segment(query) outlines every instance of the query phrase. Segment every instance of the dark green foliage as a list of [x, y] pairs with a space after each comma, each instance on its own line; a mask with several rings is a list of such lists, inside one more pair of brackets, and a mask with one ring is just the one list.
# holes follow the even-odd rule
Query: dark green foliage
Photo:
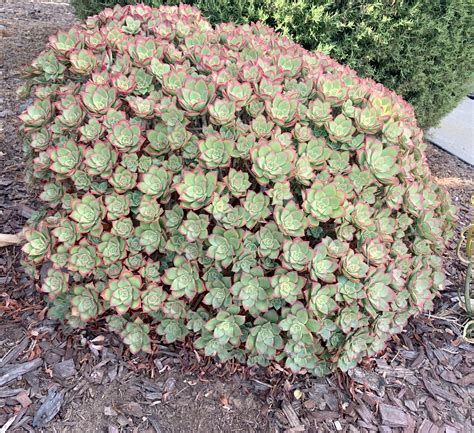
[[388, 1], [384, 0], [346, 1], [301, 0], [297, 2], [285, 0], [276, 0], [273, 9], [273, 15], [265, 22], [284, 33], [293, 37], [295, 41], [310, 49], [318, 49], [326, 52], [343, 64], [347, 64], [363, 76], [370, 77], [400, 94], [415, 107], [418, 121], [424, 127], [434, 125], [457, 104], [467, 91], [468, 83], [472, 76], [473, 45], [467, 42], [473, 38], [471, 13], [473, 4], [472, 0], [446, 0]]
[[[472, 85], [473, 71], [471, 61], [473, 57], [473, 24], [470, 13], [474, 5], [473, 0], [367, 0], [361, 1], [339, 0], [184, 0], [195, 6], [213, 23], [233, 21], [239, 24], [259, 20], [289, 36], [308, 49], [317, 49], [325, 52], [340, 62], [353, 68], [362, 76], [370, 77], [394, 90], [414, 106], [420, 126], [427, 127], [437, 124], [442, 117], [454, 108]], [[77, 13], [81, 18], [97, 12], [102, 8], [117, 4], [135, 3], [135, 0], [72, 0]], [[144, 0], [145, 4], [156, 6], [163, 4], [177, 4], [177, 0]]]

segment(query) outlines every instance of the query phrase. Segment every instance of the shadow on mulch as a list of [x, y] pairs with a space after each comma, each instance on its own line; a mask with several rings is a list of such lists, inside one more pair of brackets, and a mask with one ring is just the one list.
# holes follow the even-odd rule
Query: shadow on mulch
[[[405, 331], [390, 342], [384, 354], [345, 375], [339, 374], [322, 379], [290, 375], [277, 366], [250, 369], [231, 363], [219, 365], [184, 346], [160, 346], [153, 356], [131, 356], [118, 339], [100, 329], [71, 333], [45, 318], [44, 304], [19, 266], [20, 251], [18, 247], [0, 249], [0, 432], [180, 432], [296, 432], [305, 431], [458, 433], [472, 431], [472, 405], [474, 349], [461, 338], [463, 313], [458, 303], [457, 290], [463, 279], [465, 270], [455, 257], [454, 243], [444, 256], [449, 285], [437, 303], [436, 313], [413, 319]], [[24, 0], [0, 5], [0, 57], [6, 60], [0, 66], [0, 174], [0, 225], [2, 233], [18, 233], [34, 205], [34, 193], [28, 192], [23, 180], [22, 149], [16, 135], [17, 115], [21, 109], [15, 96], [22, 69], [43, 49], [49, 35], [59, 28], [69, 27], [74, 21], [71, 9], [64, 5], [34, 4]], [[473, 218], [469, 213], [470, 194], [474, 193], [474, 169], [445, 152], [430, 146], [427, 160], [437, 181], [448, 189], [460, 211], [460, 228]]]

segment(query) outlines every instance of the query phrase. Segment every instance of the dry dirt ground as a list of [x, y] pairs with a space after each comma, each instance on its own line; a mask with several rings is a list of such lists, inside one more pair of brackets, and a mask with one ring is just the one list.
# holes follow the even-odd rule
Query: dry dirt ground
[[[435, 313], [421, 316], [411, 321], [405, 332], [391, 342], [384, 354], [346, 375], [334, 375], [324, 379], [292, 376], [274, 366], [267, 369], [246, 369], [234, 364], [219, 365], [184, 346], [162, 347], [155, 356], [130, 356], [113, 336], [103, 334], [101, 327], [80, 333], [71, 333], [45, 318], [44, 304], [19, 266], [20, 248], [12, 247], [0, 249], [0, 432], [171, 432], [297, 432], [304, 431], [460, 433], [472, 431], [472, 413], [474, 348], [462, 339], [462, 329], [465, 319], [457, 297], [457, 290], [463, 279], [465, 270], [455, 257], [454, 240], [445, 261], [450, 284], [439, 301]], [[23, 180], [22, 146], [16, 135], [17, 117], [22, 108], [14, 93], [21, 82], [21, 71], [44, 47], [49, 35], [72, 24], [75, 19], [69, 6], [8, 0], [0, 3], [0, 233], [16, 233], [22, 228], [30, 208], [35, 208], [34, 191], [28, 191]], [[472, 217], [469, 213], [470, 194], [474, 193], [474, 169], [439, 149], [430, 146], [428, 157], [433, 174], [449, 191], [460, 210], [460, 228]]]

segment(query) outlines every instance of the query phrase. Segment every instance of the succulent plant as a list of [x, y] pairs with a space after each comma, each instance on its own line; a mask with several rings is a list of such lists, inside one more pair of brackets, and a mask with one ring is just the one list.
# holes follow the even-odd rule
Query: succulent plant
[[205, 174], [202, 172], [187, 172], [183, 174], [183, 181], [176, 186], [176, 190], [178, 193], [183, 207], [197, 210], [207, 205], [210, 201], [217, 185], [217, 176], [215, 172], [209, 172]]
[[136, 354], [140, 351], [151, 352], [151, 343], [149, 335], [150, 329], [149, 325], [145, 324], [137, 317], [133, 322], [128, 322], [123, 330], [121, 330], [121, 335], [124, 341], [129, 347], [132, 354]]
[[48, 229], [45, 225], [40, 225], [35, 229], [30, 229], [25, 232], [25, 236], [27, 243], [22, 247], [23, 251], [27, 256], [29, 260], [33, 263], [40, 263], [44, 261], [48, 256], [51, 252], [51, 249], [53, 244], [52, 240], [51, 235]]
[[148, 313], [161, 311], [165, 302], [167, 298], [167, 294], [162, 287], [156, 284], [151, 284], [141, 293], [142, 305], [142, 309], [144, 313]]
[[99, 295], [93, 284], [88, 284], [84, 286], [75, 286], [73, 289], [73, 295], [71, 299], [71, 315], [79, 318], [83, 322], [87, 322], [101, 314], [104, 309], [99, 299]]
[[25, 232], [25, 268], [40, 281], [38, 289], [49, 297], [50, 316], [83, 328], [105, 316], [110, 330], [119, 333], [132, 352], [151, 351], [157, 338], [169, 343], [185, 340], [208, 356], [266, 366], [276, 361], [292, 372], [322, 376], [337, 368], [346, 370], [381, 350], [392, 334], [400, 332], [412, 315], [430, 308], [444, 281], [440, 256], [453, 231], [455, 211], [446, 192], [434, 183], [425, 162], [423, 135], [416, 123], [412, 108], [397, 95], [318, 52], [308, 52], [261, 24], [211, 26], [196, 9], [183, 4], [154, 9], [143, 5], [117, 6], [50, 38], [49, 46], [28, 69], [29, 82], [24, 88], [33, 90], [33, 102], [20, 117], [33, 175], [42, 188], [40, 199], [46, 204], [42, 219], [31, 219]]
[[140, 296], [140, 288], [142, 283], [140, 276], [136, 275], [128, 271], [124, 271], [119, 277], [118, 279], [111, 279], [107, 287], [102, 293], [103, 298], [110, 303], [110, 306], [116, 310], [118, 314], [124, 314], [131, 309], [138, 309], [141, 303]]
[[171, 292], [171, 296], [175, 298], [180, 298], [184, 296], [190, 299], [192, 299], [194, 295], [203, 291], [204, 290], [204, 286], [199, 276], [198, 269], [196, 265], [187, 261], [185, 257], [181, 256], [176, 256], [173, 262], [174, 267], [168, 268], [162, 278], [162, 282], [170, 286]]
[[59, 296], [64, 295], [68, 293], [68, 274], [52, 267], [48, 270], [47, 275], [41, 287], [41, 291], [48, 294], [48, 297], [52, 300], [56, 299]]
[[292, 149], [285, 148], [277, 141], [271, 141], [268, 143], [263, 143], [258, 147], [251, 150], [252, 170], [256, 177], [258, 182], [264, 185], [268, 184], [270, 181], [275, 182], [285, 180], [290, 174], [294, 167], [294, 162], [296, 158], [296, 152]]

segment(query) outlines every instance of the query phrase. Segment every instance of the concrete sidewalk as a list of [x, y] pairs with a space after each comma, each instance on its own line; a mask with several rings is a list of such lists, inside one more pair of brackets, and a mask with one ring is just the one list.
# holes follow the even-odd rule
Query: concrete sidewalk
[[474, 166], [474, 101], [466, 97], [459, 106], [454, 109], [451, 113], [444, 117], [438, 128], [430, 128], [425, 135], [426, 139], [470, 164]]

